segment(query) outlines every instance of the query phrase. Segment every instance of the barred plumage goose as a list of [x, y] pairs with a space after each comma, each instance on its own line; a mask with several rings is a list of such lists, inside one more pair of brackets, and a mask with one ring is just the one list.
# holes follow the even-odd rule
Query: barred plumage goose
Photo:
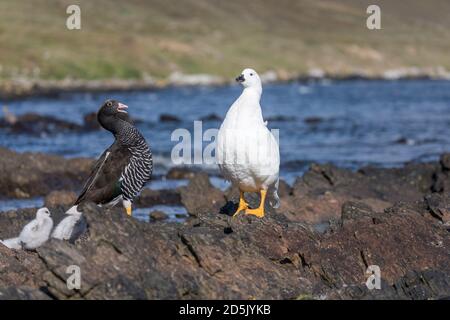
[[91, 201], [101, 205], [115, 205], [121, 200], [124, 207], [129, 216], [132, 212], [132, 204], [133, 200], [139, 193], [147, 182], [150, 180], [152, 172], [152, 155], [149, 147], [143, 136], [133, 125], [127, 115], [127, 106], [115, 100], [107, 100], [102, 106], [99, 111], [97, 117], [101, 126], [112, 133], [115, 137], [115, 141], [102, 155], [97, 161], [94, 168], [83, 189], [75, 203], [76, 206], [85, 201]]

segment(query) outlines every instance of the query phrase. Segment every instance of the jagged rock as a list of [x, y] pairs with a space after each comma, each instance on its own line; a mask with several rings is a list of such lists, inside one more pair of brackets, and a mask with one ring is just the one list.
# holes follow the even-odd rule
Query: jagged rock
[[90, 172], [94, 160], [81, 158], [69, 159], [65, 159], [62, 157], [37, 153], [18, 153], [4, 148], [0, 148], [0, 182], [0, 194], [5, 197], [22, 198], [27, 198], [37, 196], [44, 196], [55, 190], [73, 190], [81, 188], [82, 184]]
[[422, 271], [414, 271], [408, 272], [392, 285], [381, 279], [381, 289], [369, 289], [365, 284], [353, 285], [348, 286], [340, 290], [333, 290], [324, 296], [328, 299], [362, 299], [366, 300], [370, 299], [381, 300], [379, 299], [388, 300], [403, 300], [407, 299], [414, 300], [449, 299], [450, 295], [448, 289], [450, 285], [450, 275], [439, 271], [427, 270]]
[[433, 193], [425, 197], [425, 201], [431, 215], [442, 221], [444, 223], [450, 223], [450, 197], [446, 194], [442, 194]]
[[434, 183], [432, 186], [432, 191], [436, 192], [447, 193], [450, 191], [450, 153], [446, 153], [448, 154], [443, 154], [440, 158], [440, 160], [441, 170], [437, 170], [434, 175]]
[[[4, 292], [5, 288], [26, 286], [40, 290], [55, 298], [110, 299], [288, 299], [308, 296], [314, 298], [324, 297], [333, 299], [352, 298], [362, 299], [383, 298], [427, 299], [442, 298], [450, 291], [450, 250], [450, 236], [447, 230], [433, 219], [414, 211], [415, 206], [401, 205], [381, 215], [382, 219], [376, 221], [355, 216], [343, 227], [320, 235], [308, 224], [291, 221], [282, 214], [268, 212], [264, 219], [241, 215], [235, 218], [212, 211], [182, 224], [168, 223], [148, 224], [127, 216], [119, 209], [104, 209], [88, 203], [81, 206], [90, 229], [86, 239], [74, 244], [52, 239], [34, 253], [14, 251], [0, 247], [0, 263], [5, 273], [0, 278], [0, 292]], [[383, 290], [369, 292], [365, 286], [366, 276], [365, 271], [368, 265], [378, 265], [381, 271]], [[81, 289], [69, 290], [66, 282], [69, 276], [67, 266], [78, 265], [81, 273]], [[359, 210], [369, 210], [365, 206], [358, 204]]]
[[219, 212], [221, 207], [225, 205], [226, 201], [223, 192], [211, 185], [209, 177], [206, 173], [198, 173], [189, 182], [188, 186], [179, 188], [181, 196], [181, 201], [189, 214], [195, 216], [206, 213], [215, 212]]
[[[280, 185], [282, 205], [278, 210], [267, 208], [264, 220], [242, 214], [232, 218], [222, 210], [226, 202], [236, 205], [236, 188], [231, 188], [224, 193], [213, 187], [205, 173], [194, 174], [189, 184], [174, 193], [193, 217], [182, 223], [164, 222], [146, 223], [127, 216], [121, 208], [104, 209], [88, 203], [81, 206], [88, 228], [83, 240], [72, 243], [52, 239], [34, 252], [16, 251], [0, 246], [0, 295], [33, 300], [42, 294], [51, 298], [108, 299], [291, 299], [299, 298], [358, 299], [444, 299], [450, 295], [450, 233], [448, 229], [448, 209], [450, 200], [445, 193], [432, 193], [436, 175], [445, 173], [447, 169], [442, 163], [416, 164], [396, 169], [381, 169], [365, 168], [357, 172], [341, 169], [328, 165], [315, 165], [292, 187]], [[34, 217], [35, 208], [1, 213], [0, 218], [0, 238], [16, 237], [23, 226]], [[365, 285], [367, 277], [366, 270], [369, 265], [380, 266], [383, 290], [369, 290]], [[81, 273], [81, 290], [69, 290], [66, 283], [68, 277], [67, 266], [79, 265]], [[160, 193], [149, 190], [143, 192], [142, 203], [153, 203], [164, 198]], [[61, 207], [51, 211], [56, 225], [65, 213]], [[325, 232], [316, 231], [314, 223], [331, 220]], [[259, 205], [259, 195], [247, 194], [251, 206]]]
[[115, 300], [142, 300], [149, 299], [144, 289], [141, 287], [133, 280], [121, 275], [120, 275], [112, 279], [109, 279], [94, 288], [86, 294], [84, 298], [98, 300], [102, 299]]
[[149, 215], [151, 220], [156, 221], [164, 220], [168, 218], [167, 214], [161, 211], [152, 211]]
[[41, 290], [35, 288], [25, 287], [9, 287], [5, 288], [0, 288], [0, 300], [50, 300], [51, 298]]
[[314, 223], [340, 218], [340, 209], [345, 202], [354, 201], [368, 205], [376, 212], [381, 212], [395, 203], [401, 201], [406, 202], [421, 201], [424, 195], [431, 192], [436, 172], [440, 172], [440, 166], [434, 162], [427, 164], [410, 164], [402, 168], [386, 169], [366, 167], [356, 172], [338, 168], [332, 165], [323, 165], [313, 164], [303, 177], [299, 177], [294, 184], [291, 196], [283, 196], [279, 211], [286, 213], [291, 220], [306, 221]]
[[285, 197], [291, 195], [292, 191], [291, 185], [290, 187], [289, 184], [284, 181], [285, 180], [280, 179], [279, 184], [278, 193], [279, 197]]
[[450, 153], [444, 153], [446, 154], [441, 155], [440, 159], [440, 163], [443, 169], [443, 170], [448, 171], [450, 170]]
[[18, 287], [22, 286], [39, 287], [42, 283], [39, 275], [43, 273], [45, 269], [44, 265], [39, 259], [35, 253], [20, 250], [18, 251], [10, 249], [0, 244], [0, 288], [7, 288], [13, 286]]
[[344, 225], [349, 221], [357, 219], [366, 218], [370, 218], [372, 217], [374, 213], [369, 205], [362, 203], [350, 201], [346, 201], [342, 206], [341, 215], [341, 224]]

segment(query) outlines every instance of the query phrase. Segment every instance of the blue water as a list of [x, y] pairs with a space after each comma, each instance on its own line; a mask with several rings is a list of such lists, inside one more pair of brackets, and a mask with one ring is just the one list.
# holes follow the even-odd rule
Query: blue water
[[150, 213], [154, 211], [161, 211], [167, 214], [167, 219], [172, 222], [181, 222], [185, 220], [188, 216], [188, 214], [185, 208], [181, 206], [160, 205], [156, 205], [148, 208], [135, 208], [133, 211], [133, 217], [143, 221], [150, 222]]
[[25, 199], [6, 199], [0, 200], [0, 211], [5, 212], [10, 210], [14, 210], [26, 208], [33, 208], [42, 207], [44, 204], [44, 199], [41, 197], [35, 197], [37, 198]]
[[[331, 162], [340, 166], [354, 169], [369, 164], [386, 167], [398, 166], [410, 161], [423, 161], [436, 160], [441, 152], [450, 151], [450, 81], [411, 80], [407, 81], [330, 81], [319, 83], [298, 83], [265, 85], [262, 100], [263, 114], [269, 121], [269, 127], [280, 129], [281, 176], [291, 184], [299, 174], [304, 172], [311, 162]], [[139, 92], [122, 92], [102, 94], [83, 93], [62, 95], [58, 98], [29, 98], [16, 101], [4, 102], [14, 114], [34, 112], [53, 116], [81, 124], [84, 114], [95, 111], [106, 98], [114, 98], [128, 104], [131, 117], [142, 121], [137, 125], [148, 141], [154, 153], [157, 174], [162, 174], [172, 166], [170, 153], [176, 142], [171, 141], [171, 133], [178, 128], [185, 128], [193, 132], [193, 121], [213, 113], [223, 118], [231, 103], [240, 95], [241, 88], [237, 85], [220, 87], [193, 87], [169, 88], [157, 91]], [[67, 157], [97, 157], [113, 142], [113, 136], [104, 130], [82, 133], [68, 132], [38, 136], [10, 134], [0, 129], [0, 145], [19, 151], [36, 151], [61, 155]], [[182, 119], [182, 123], [159, 123], [160, 114], [172, 114]], [[203, 121], [203, 130], [220, 127], [220, 121]], [[286, 119], [275, 120], [281, 116]]]

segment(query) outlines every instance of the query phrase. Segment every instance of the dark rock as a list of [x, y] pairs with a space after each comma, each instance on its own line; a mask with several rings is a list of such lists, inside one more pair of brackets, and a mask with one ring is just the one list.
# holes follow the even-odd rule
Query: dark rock
[[448, 299], [449, 295], [448, 288], [450, 284], [450, 275], [444, 273], [440, 271], [430, 270], [425, 270], [421, 271], [414, 271], [408, 272], [395, 283], [391, 285], [382, 279], [380, 290], [375, 289], [369, 290], [366, 285], [350, 286], [339, 292], [332, 292], [328, 298], [335, 299], [360, 299], [395, 300], [403, 299], [418, 300], [425, 300]]
[[444, 193], [449, 191], [450, 189], [450, 172], [448, 172], [444, 170], [445, 171], [439, 171], [435, 173], [434, 178], [434, 182], [431, 188], [431, 191], [435, 192]]
[[396, 140], [395, 141], [396, 144], [400, 144], [405, 145], [411, 142], [410, 141], [410, 140], [404, 137], [401, 137]]
[[[38, 135], [39, 136], [43, 134], [52, 134], [71, 131], [76, 132], [83, 132], [99, 130], [102, 128], [101, 127], [97, 120], [97, 112], [86, 113], [83, 118], [83, 124], [81, 125], [54, 117], [35, 113], [28, 113], [18, 116], [13, 115], [7, 111], [8, 112], [3, 119], [0, 119], [0, 128], [6, 129], [10, 132], [18, 134]], [[137, 121], [133, 121], [133, 123], [142, 122], [138, 120]]]
[[320, 117], [312, 116], [313, 117], [308, 117], [304, 119], [304, 122], [309, 125], [316, 125], [323, 122], [324, 120], [324, 119]]
[[85, 299], [89, 299], [98, 300], [102, 299], [115, 300], [142, 300], [149, 299], [144, 289], [140, 286], [133, 280], [121, 275], [120, 275], [112, 279], [109, 279], [97, 286], [92, 289], [89, 293], [84, 296]]
[[448, 193], [450, 190], [450, 155], [448, 152], [447, 154], [443, 154], [440, 158], [440, 160], [441, 170], [437, 170], [435, 173], [434, 178], [434, 183], [432, 187], [432, 191], [437, 192]]
[[284, 122], [295, 121], [296, 119], [297, 118], [290, 116], [277, 115], [273, 116], [270, 116], [264, 119], [265, 120], [269, 122]]
[[135, 204], [139, 207], [148, 207], [156, 205], [181, 205], [181, 198], [180, 194], [178, 190], [167, 189], [159, 190], [154, 190], [146, 188], [141, 193], [137, 199], [135, 200]]
[[212, 186], [210, 182], [209, 177], [206, 173], [198, 173], [189, 182], [188, 186], [179, 188], [181, 196], [181, 202], [184, 206], [190, 215], [196, 216], [200, 214], [215, 212], [219, 212], [221, 207], [225, 205], [226, 201], [222, 191]]
[[92, 113], [85, 114], [83, 118], [84, 122], [84, 128], [87, 130], [99, 130], [101, 127], [97, 119], [97, 112], [90, 112]]
[[450, 275], [440, 271], [430, 270], [425, 270], [421, 271], [412, 271], [408, 272], [393, 284], [389, 283], [381, 278], [381, 288], [369, 290], [365, 284], [347, 286], [341, 290], [334, 290], [329, 292], [326, 297], [328, 299], [352, 299], [391, 300], [408, 299], [413, 300], [448, 299], [450, 295], [448, 289], [450, 285]]
[[26, 286], [38, 288], [42, 283], [40, 276], [45, 270], [45, 267], [35, 253], [27, 251], [21, 251], [12, 250], [0, 244], [0, 288], [7, 288], [13, 286], [15, 287]]
[[[49, 297], [63, 299], [262, 299], [326, 298], [331, 299], [444, 299], [450, 291], [450, 233], [447, 226], [450, 198], [444, 193], [430, 193], [437, 173], [444, 174], [446, 169], [440, 164], [412, 164], [396, 169], [363, 168], [358, 173], [328, 165], [313, 165], [307, 173], [296, 181], [292, 189], [280, 182], [281, 207], [275, 211], [269, 207], [263, 220], [242, 214], [232, 218], [219, 212], [226, 202], [236, 205], [237, 189], [232, 187], [224, 193], [213, 187], [205, 173], [194, 174], [188, 185], [175, 192], [192, 217], [183, 223], [164, 222], [146, 223], [124, 215], [122, 208], [104, 209], [88, 203], [81, 206], [88, 228], [84, 240], [71, 243], [52, 239], [34, 252], [10, 250], [0, 245], [0, 294], [6, 292], [5, 296], [33, 299], [41, 293]], [[35, 216], [35, 208], [0, 213], [0, 238], [16, 237], [23, 226]], [[367, 279], [366, 270], [372, 264], [381, 268], [382, 290], [368, 290], [364, 284]], [[68, 277], [67, 268], [70, 264], [80, 266], [82, 280], [80, 290], [68, 290], [66, 283]], [[153, 190], [143, 191], [142, 204], [163, 201], [165, 196]], [[249, 192], [245, 197], [252, 207], [259, 205], [259, 195]], [[52, 209], [55, 225], [64, 215], [63, 208]], [[330, 220], [325, 232], [318, 232], [315, 223]], [[30, 288], [23, 295], [10, 289]], [[0, 164], [7, 162], [4, 158], [14, 157], [15, 153], [6, 153]], [[37, 163], [38, 173], [47, 163]]]
[[370, 218], [372, 217], [374, 213], [372, 210], [372, 208], [368, 205], [364, 203], [350, 201], [346, 201], [342, 206], [341, 215], [341, 224], [344, 225], [348, 222], [351, 221], [364, 218]]
[[440, 163], [444, 171], [450, 171], [450, 153], [444, 153], [440, 158]]
[[440, 220], [444, 223], [450, 222], [450, 196], [446, 194], [442, 194], [433, 193], [425, 197], [425, 202], [430, 213], [434, 217]]
[[368, 185], [371, 192], [384, 200], [391, 202], [396, 202], [401, 201], [410, 202], [420, 200], [423, 196], [425, 194], [430, 192], [433, 181], [433, 176], [438, 167], [434, 164], [409, 164], [402, 168], [385, 169], [377, 168], [365, 168], [359, 171], [363, 174], [366, 181], [364, 185]]
[[195, 174], [199, 172], [200, 171], [192, 168], [182, 167], [174, 167], [170, 169], [166, 175], [166, 178], [169, 179], [179, 180], [180, 179], [189, 179], [194, 178]]
[[45, 198], [44, 202], [44, 206], [51, 208], [61, 206], [66, 207], [70, 207], [75, 202], [77, 198], [77, 194], [75, 192], [71, 191], [51, 191]]
[[149, 215], [151, 220], [156, 221], [164, 220], [168, 218], [167, 214], [161, 211], [152, 211]]
[[332, 219], [339, 219], [342, 205], [347, 201], [353, 201], [364, 203], [369, 206], [376, 212], [380, 212], [398, 202], [408, 202], [421, 201], [424, 196], [431, 191], [435, 180], [435, 176], [440, 166], [434, 163], [428, 164], [409, 164], [402, 168], [386, 169], [366, 167], [356, 172], [338, 168], [328, 164], [324, 165], [312, 164], [309, 170], [301, 177], [296, 180], [292, 189], [292, 196], [282, 198], [280, 211], [288, 215], [291, 220], [318, 223]]
[[0, 288], [0, 300], [50, 300], [51, 298], [41, 290], [35, 288], [25, 287], [9, 287], [5, 288]]
[[[150, 224], [127, 217], [120, 208], [106, 210], [91, 204], [85, 204], [80, 207], [90, 228], [86, 240], [74, 244], [52, 239], [34, 253], [14, 251], [0, 247], [0, 292], [5, 292], [6, 288], [27, 286], [35, 290], [39, 289], [51, 297], [62, 299], [255, 299], [292, 299], [302, 297], [338, 299], [381, 299], [385, 298], [428, 299], [443, 298], [450, 289], [450, 256], [448, 252], [450, 233], [430, 219], [414, 211], [396, 210], [385, 216], [382, 224], [370, 223], [358, 215], [345, 227], [323, 234], [316, 233], [311, 225], [289, 221], [283, 214], [268, 213], [264, 219], [242, 215], [235, 218], [210, 212], [184, 224], [164, 223]], [[368, 290], [364, 285], [367, 276], [365, 272], [368, 265], [378, 265], [381, 269], [383, 290]], [[68, 277], [67, 266], [79, 265], [81, 273], [81, 290], [68, 290], [66, 283]], [[359, 211], [369, 209], [359, 204]]]
[[290, 195], [291, 195], [292, 191], [292, 187], [287, 183], [284, 180], [280, 179], [279, 184], [278, 193], [279, 197], [286, 197]]
[[[352, 284], [365, 282], [364, 270], [370, 265], [378, 265], [381, 270], [382, 278], [391, 286], [411, 270], [418, 271], [430, 269], [446, 273], [445, 261], [450, 258], [448, 253], [444, 253], [446, 247], [449, 243], [450, 237], [446, 234], [444, 229], [433, 225], [425, 218], [418, 214], [401, 214], [392, 215], [382, 224], [368, 223], [365, 219], [357, 220], [337, 232], [328, 234], [322, 238], [320, 247], [324, 249], [320, 255], [320, 260], [305, 260], [312, 265], [317, 264], [317, 268], [313, 268], [322, 279], [326, 279], [328, 286], [334, 288], [341, 288], [343, 284]], [[435, 244], [439, 238], [440, 246]], [[404, 246], [405, 240], [409, 244]], [[314, 254], [310, 257], [319, 257]]]
[[176, 123], [181, 122], [181, 119], [174, 115], [166, 114], [161, 114], [159, 118], [159, 121], [162, 122], [174, 122]]
[[4, 239], [9, 238], [16, 237], [27, 223], [35, 218], [36, 214], [37, 208], [26, 208], [28, 209], [23, 209], [19, 211], [12, 211], [2, 212], [0, 215], [0, 239]]
[[9, 122], [5, 120], [0, 121], [0, 128], [4, 128], [13, 133], [23, 134], [40, 135], [45, 134], [49, 134], [66, 131], [81, 131], [83, 127], [75, 123], [73, 123], [50, 116], [36, 114], [34, 113], [26, 113], [26, 114], [18, 116], [14, 122]]
[[442, 299], [448, 299], [450, 296], [449, 286], [450, 288], [450, 274], [441, 271], [431, 270], [425, 270], [421, 271], [408, 271], [405, 276], [401, 277], [393, 286], [400, 297], [404, 297], [406, 299], [419, 300]]
[[357, 172], [337, 168], [331, 165], [319, 165], [313, 164], [308, 172], [304, 176], [295, 183], [293, 193], [302, 193], [306, 189], [314, 188], [318, 191], [331, 191], [356, 198], [377, 198], [388, 202], [405, 201], [415, 201], [421, 199], [425, 193], [429, 192], [433, 183], [433, 176], [437, 168], [436, 164], [411, 164], [401, 168], [386, 169], [369, 167], [362, 168]]
[[69, 160], [62, 157], [37, 153], [18, 153], [4, 148], [0, 148], [0, 182], [0, 193], [3, 197], [24, 198], [28, 198], [36, 196], [44, 196], [55, 190], [79, 190], [90, 172], [94, 160], [78, 158]]
[[200, 118], [200, 121], [222, 121], [222, 118], [216, 114], [214, 113], [210, 114], [209, 114]]

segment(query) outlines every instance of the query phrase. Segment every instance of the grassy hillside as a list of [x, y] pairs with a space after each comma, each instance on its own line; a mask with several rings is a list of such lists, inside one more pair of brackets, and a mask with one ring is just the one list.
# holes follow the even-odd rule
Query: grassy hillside
[[[441, 66], [450, 70], [450, 0], [365, 1], [361, 0], [253, 0], [249, 1], [231, 0], [94, 0], [0, 0], [0, 79], [20, 77], [49, 79], [76, 78], [84, 79], [127, 78], [139, 79], [148, 75], [162, 79], [176, 71], [187, 73], [206, 73], [232, 77], [245, 66], [252, 66], [261, 71], [274, 70], [286, 75], [302, 74], [313, 68], [320, 68], [335, 75], [364, 71], [376, 75], [387, 69], [416, 66], [421, 68]], [[82, 30], [69, 32], [65, 27], [67, 5], [76, 3], [82, 7]], [[382, 30], [372, 32], [366, 28], [366, 7], [374, 2], [382, 7]]]

